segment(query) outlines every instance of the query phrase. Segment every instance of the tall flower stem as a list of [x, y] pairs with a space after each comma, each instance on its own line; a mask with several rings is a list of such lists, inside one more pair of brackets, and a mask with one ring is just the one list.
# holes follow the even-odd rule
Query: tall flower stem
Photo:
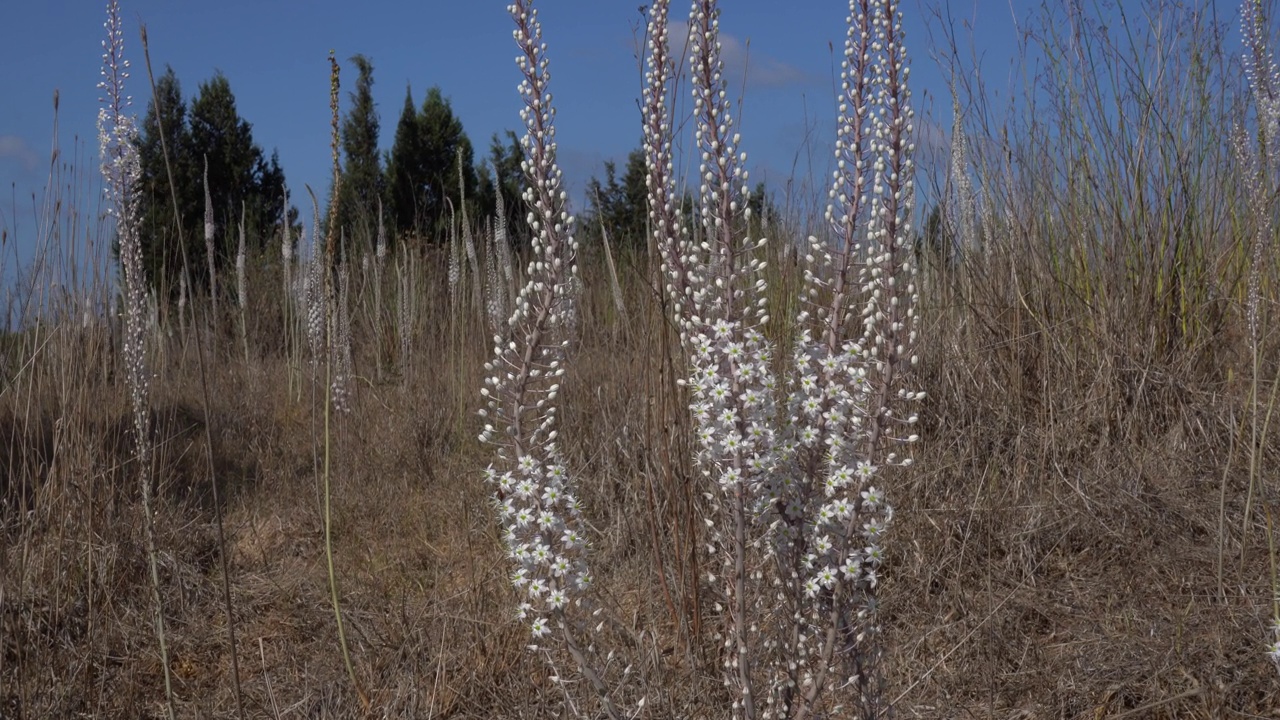
[[587, 543], [581, 505], [574, 495], [574, 484], [559, 450], [558, 419], [560, 385], [577, 310], [578, 274], [574, 219], [567, 211], [567, 196], [556, 159], [555, 114], [548, 85], [551, 73], [533, 0], [518, 0], [507, 7], [517, 27], [512, 33], [518, 47], [517, 64], [521, 72], [522, 120], [525, 126], [522, 168], [528, 183], [524, 195], [534, 233], [527, 282], [514, 300], [511, 318], [495, 333], [493, 357], [486, 365], [484, 427], [479, 439], [496, 447], [496, 460], [486, 472], [486, 479], [495, 489], [495, 501], [509, 558], [516, 565], [511, 581], [523, 598], [517, 614], [529, 623], [535, 643], [546, 637], [555, 649], [569, 654], [598, 697], [602, 712], [611, 719], [622, 719], [590, 644], [580, 639], [588, 631], [591, 577], [587, 567]]
[[[337, 217], [338, 202], [330, 203], [324, 248], [325, 256], [322, 261], [323, 289], [326, 310], [323, 350], [325, 354], [325, 386], [323, 416], [323, 517], [326, 564], [332, 604], [343, 662], [353, 686], [366, 712], [370, 710], [370, 701], [358, 679], [351, 659], [342, 617], [332, 541], [331, 494], [332, 413], [334, 380], [334, 358], [337, 348], [338, 329], [337, 294], [333, 283], [338, 240]], [[331, 88], [331, 147], [333, 167], [333, 197], [339, 197], [342, 179], [338, 155], [339, 91], [340, 67], [331, 50], [329, 56]]]

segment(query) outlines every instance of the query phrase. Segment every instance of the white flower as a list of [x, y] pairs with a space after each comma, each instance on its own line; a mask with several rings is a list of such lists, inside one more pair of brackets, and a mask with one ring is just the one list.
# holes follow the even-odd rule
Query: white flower
[[741, 480], [741, 472], [736, 468], [730, 467], [725, 470], [721, 477], [720, 483], [724, 487], [730, 487], [737, 483]]
[[533, 513], [527, 508], [522, 508], [515, 514], [515, 520], [518, 527], [526, 527], [533, 519]]
[[708, 426], [700, 427], [697, 433], [700, 444], [704, 447], [709, 448], [714, 445], [714, 439], [715, 433], [714, 429]]
[[549, 564], [551, 557], [549, 547], [544, 544], [538, 544], [533, 550], [531, 554], [531, 559], [538, 564]]
[[831, 588], [835, 583], [837, 579], [835, 571], [831, 567], [826, 567], [819, 572], [816, 579], [825, 588]]
[[877, 468], [868, 461], [862, 460], [857, 463], [857, 468], [856, 470], [858, 477], [864, 481], [875, 475]]
[[807, 597], [813, 598], [818, 592], [820, 588], [820, 584], [816, 578], [809, 578], [804, 585], [804, 590]]
[[543, 510], [538, 517], [538, 523], [541, 529], [550, 529], [554, 527], [558, 524], [558, 519], [551, 511]]
[[532, 632], [535, 637], [541, 637], [546, 635], [549, 631], [549, 626], [545, 618], [539, 617], [534, 620], [531, 626]]
[[871, 511], [875, 511], [884, 499], [881, 494], [873, 485], [861, 493], [866, 510]]
[[721, 445], [725, 453], [732, 455], [738, 453], [742, 448], [742, 438], [735, 432], [729, 432], [722, 441]]
[[850, 555], [845, 561], [841, 568], [841, 570], [847, 579], [851, 580], [856, 580], [861, 570], [861, 560], [855, 555]]
[[724, 319], [720, 319], [712, 326], [717, 340], [726, 340], [731, 336], [734, 329], [734, 324], [729, 322]]
[[846, 519], [852, 514], [853, 510], [852, 503], [843, 498], [838, 498], [829, 504], [833, 514], [840, 519]]
[[829, 535], [822, 535], [814, 540], [814, 552], [820, 554], [824, 554], [830, 551], [832, 547], [832, 542]]
[[546, 582], [538, 578], [529, 581], [528, 594], [531, 598], [539, 598], [547, 590]]
[[571, 569], [571, 565], [569, 561], [562, 556], [557, 556], [551, 564], [552, 573], [557, 577], [562, 577]]
[[814, 393], [818, 386], [816, 375], [806, 374], [800, 379], [800, 386], [803, 391], [808, 394]]

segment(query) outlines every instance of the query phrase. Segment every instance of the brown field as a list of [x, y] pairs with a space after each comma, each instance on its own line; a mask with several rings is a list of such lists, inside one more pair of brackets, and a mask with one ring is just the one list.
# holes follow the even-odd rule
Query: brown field
[[[1079, 149], [1070, 135], [1026, 129], [1025, 167], [1006, 180], [1004, 215], [980, 218], [984, 250], [953, 264], [922, 253], [919, 362], [910, 381], [924, 391], [913, 468], [893, 470], [884, 483], [896, 509], [880, 594], [889, 692], [899, 718], [1280, 718], [1280, 676], [1266, 655], [1276, 613], [1271, 539], [1280, 503], [1280, 441], [1269, 427], [1280, 370], [1275, 291], [1280, 277], [1271, 224], [1251, 210], [1229, 150], [1201, 157], [1204, 176], [1150, 173], [1154, 185], [1134, 188], [1123, 162], [1158, 146], [1179, 159], [1222, 140], [1210, 132]], [[178, 716], [236, 718], [235, 679], [223, 595], [225, 565], [246, 715], [255, 718], [532, 718], [563, 713], [565, 696], [513, 612], [515, 599], [483, 471], [493, 452], [478, 442], [480, 394], [492, 331], [469, 289], [485, 281], [465, 272], [460, 293], [449, 293], [446, 252], [417, 238], [398, 243], [381, 274], [349, 266], [354, 384], [349, 412], [335, 412], [324, 442], [325, 366], [310, 364], [293, 304], [282, 294], [279, 252], [251, 259], [245, 327], [229, 299], [217, 318], [200, 298], [180, 324], [172, 307], [161, 311], [149, 339], [158, 577]], [[93, 319], [52, 298], [38, 303], [46, 312], [0, 342], [0, 719], [164, 717], [165, 693], [118, 324]], [[691, 466], [679, 343], [664, 313], [653, 249], [615, 247], [623, 309], [617, 307], [601, 245], [584, 229], [580, 318], [564, 384], [561, 438], [588, 513], [607, 644], [624, 649], [653, 718], [719, 718], [727, 705], [713, 635], [719, 618], [704, 598], [700, 474]], [[813, 226], [784, 203], [769, 246], [773, 337], [785, 341], [799, 272], [787, 247]], [[334, 568], [358, 692], [342, 663], [326, 565], [321, 474], [326, 449], [331, 462]], [[1068, 195], [1032, 182], [1053, 153], [1097, 159], [1091, 189]], [[1261, 337], [1254, 352], [1246, 319], [1251, 243], [1266, 241], [1257, 304]], [[399, 274], [411, 274], [407, 355], [401, 345]], [[106, 268], [83, 287], [85, 297], [109, 297]], [[1092, 256], [1080, 238], [1088, 230], [1115, 253]], [[1112, 198], [1170, 200], [1139, 213]], [[1007, 179], [979, 157], [983, 179]], [[51, 239], [66, 256], [80, 238]]]

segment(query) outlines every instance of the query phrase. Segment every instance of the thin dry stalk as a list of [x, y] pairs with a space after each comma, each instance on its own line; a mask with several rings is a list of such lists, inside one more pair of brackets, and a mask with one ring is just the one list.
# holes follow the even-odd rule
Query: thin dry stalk
[[[209, 385], [201, 336], [198, 331], [195, 336], [204, 418], [204, 438], [218, 539], [224, 613], [226, 618], [229, 650], [232, 666], [233, 684], [238, 716], [241, 720], [245, 717], [242, 690], [240, 680], [235, 622], [231, 597], [229, 568], [227, 559], [225, 533], [215, 460], [210, 417]], [[175, 220], [179, 227], [178, 234], [184, 268], [189, 266], [185, 242], [181, 235], [181, 215], [168, 147], [164, 140], [163, 128], [160, 133], [166, 171], [169, 180]], [[141, 28], [141, 39], [153, 98], [157, 96], [153, 70], [149, 54], [149, 45], [145, 24]], [[211, 220], [207, 201], [206, 212], [206, 239], [210, 236], [208, 225]], [[207, 163], [206, 159], [206, 188], [207, 192]]]

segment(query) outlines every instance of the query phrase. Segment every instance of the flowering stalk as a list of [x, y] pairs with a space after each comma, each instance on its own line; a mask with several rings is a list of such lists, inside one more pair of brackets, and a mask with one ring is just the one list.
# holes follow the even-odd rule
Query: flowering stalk
[[496, 334], [502, 331], [504, 322], [509, 316], [510, 311], [506, 297], [507, 287], [498, 270], [500, 253], [498, 243], [506, 242], [505, 237], [500, 237], [498, 233], [491, 230], [488, 233], [489, 242], [485, 256], [486, 310], [491, 331]]
[[240, 317], [240, 330], [243, 350], [246, 366], [249, 362], [249, 353], [247, 337], [247, 281], [246, 252], [245, 207], [242, 201], [242, 213], [238, 229], [238, 247], [236, 259], [237, 300]]
[[745, 154], [739, 155], [720, 57], [719, 10], [714, 0], [692, 2], [689, 19], [692, 86], [698, 151], [702, 242], [690, 241], [678, 216], [672, 158], [673, 127], [668, 87], [673, 75], [667, 28], [669, 2], [657, 0], [650, 11], [648, 56], [643, 101], [651, 231], [663, 261], [666, 289], [688, 358], [691, 412], [696, 422], [698, 464], [712, 484], [708, 547], [722, 562], [721, 577], [710, 578], [721, 594], [725, 622], [723, 664], [725, 683], [733, 693], [733, 716], [757, 718], [758, 682], [754, 635], [764, 598], [751, 590], [761, 577], [759, 516], [763, 508], [761, 492], [773, 463], [775, 382], [772, 367], [772, 347], [761, 331], [766, 321], [764, 263], [754, 255], [766, 241], [747, 242], [742, 233], [749, 216]]
[[208, 170], [208, 159], [205, 155], [204, 160], [203, 180], [204, 198], [204, 235], [209, 275], [209, 289], [212, 311], [212, 326], [215, 330], [220, 318], [218, 311], [218, 300], [214, 242], [216, 229], [214, 219]]
[[528, 280], [515, 299], [511, 318], [495, 337], [494, 358], [486, 364], [484, 427], [479, 439], [497, 447], [497, 458], [485, 475], [495, 489], [495, 501], [509, 557], [516, 565], [511, 581], [522, 597], [517, 614], [529, 624], [536, 643], [548, 636], [570, 653], [583, 676], [590, 682], [609, 718], [621, 718], [599, 673], [588, 659], [579, 640], [586, 629], [585, 592], [593, 581], [586, 563], [587, 549], [580, 504], [559, 449], [557, 430], [558, 397], [574, 310], [577, 244], [558, 165], [549, 68], [539, 22], [531, 0], [517, 0], [508, 9], [516, 25], [513, 35], [519, 50], [516, 62], [524, 78], [518, 87], [524, 104], [520, 114], [525, 127], [522, 167], [528, 183], [523, 197], [529, 208], [533, 256], [528, 267]]
[[168, 717], [174, 718], [173, 694], [158, 571], [154, 521], [152, 469], [153, 451], [149, 423], [149, 372], [146, 354], [146, 295], [140, 238], [139, 187], [141, 168], [137, 147], [138, 134], [134, 118], [127, 114], [131, 99], [125, 94], [124, 83], [129, 75], [129, 62], [123, 56], [123, 30], [117, 0], [110, 0], [107, 6], [106, 39], [103, 43], [102, 81], [97, 86], [106, 93], [98, 117], [101, 168], [109, 213], [115, 218], [122, 274], [124, 322], [122, 348], [126, 380], [130, 395], [144, 515], [144, 528], [156, 612], [155, 623], [163, 673]]
[[[760, 330], [767, 319], [762, 262], [752, 255], [760, 245], [741, 239], [747, 190], [718, 58], [718, 10], [711, 0], [694, 2], [690, 19], [691, 64], [700, 155], [701, 241], [688, 240], [675, 210], [671, 152], [672, 122], [667, 97], [673, 66], [667, 55], [666, 0], [655, 0], [650, 14], [648, 60], [643, 106], [651, 227], [663, 260], [667, 292], [689, 356], [690, 407], [697, 424], [699, 464], [714, 482], [709, 544], [724, 562], [725, 680], [734, 693], [734, 717], [804, 718], [841, 708], [832, 692], [832, 673], [845, 669], [865, 717], [879, 716], [882, 703], [875, 618], [877, 569], [884, 553], [879, 542], [893, 514], [881, 491], [869, 483], [881, 467], [907, 463], [889, 449], [915, 417], [898, 418], [895, 407], [923, 396], [901, 388], [902, 366], [912, 360], [915, 285], [909, 250], [913, 163], [907, 70], [896, 0], [851, 0], [842, 76], [835, 171], [827, 217], [832, 231], [826, 240], [810, 239], [792, 359], [784, 385], [773, 377], [772, 349]], [[764, 601], [770, 572], [779, 603]], [[785, 423], [774, 408], [778, 395], [785, 397]], [[769, 558], [754, 552], [767, 535]]]
[[[503, 295], [508, 300], [517, 294], [514, 261], [512, 256], [510, 240], [508, 234], [505, 205], [500, 185], [496, 188], [496, 211], [494, 227], [494, 244], [498, 253], [498, 263], [505, 283]], [[495, 166], [495, 176], [499, 175]]]
[[[1264, 443], [1271, 414], [1269, 409], [1260, 426], [1259, 377], [1261, 370], [1260, 344], [1261, 332], [1261, 269], [1265, 247], [1273, 237], [1274, 225], [1269, 199], [1274, 196], [1273, 174], [1280, 159], [1280, 71], [1267, 43], [1267, 28], [1260, 0], [1243, 0], [1241, 17], [1245, 46], [1244, 65], [1256, 105], [1260, 148], [1254, 148], [1241, 138], [1237, 139], [1237, 152], [1245, 168], [1249, 189], [1249, 203], [1256, 225], [1251, 257], [1247, 294], [1247, 322], [1252, 360], [1250, 404], [1249, 484], [1243, 522], [1250, 521], [1255, 483], [1259, 475], [1260, 441]], [[1273, 598], [1272, 636], [1267, 655], [1280, 670], [1280, 596], [1271, 519], [1268, 511], [1268, 538], [1271, 551], [1271, 582]], [[1225, 481], [1222, 507], [1225, 511]], [[1219, 558], [1219, 578], [1222, 571]]]
[[959, 259], [963, 259], [977, 247], [979, 238], [974, 188], [968, 170], [968, 140], [964, 130], [963, 115], [958, 95], [953, 86], [952, 93], [954, 118], [949, 170], [950, 175], [949, 194], [945, 216], [948, 232], [947, 246], [941, 249], [941, 260], [945, 265]]
[[383, 342], [384, 322], [383, 299], [383, 278], [388, 248], [382, 201], [379, 197], [378, 202], [378, 221], [375, 250], [374, 279], [374, 296], [375, 304], [373, 328], [377, 379], [381, 382], [384, 376], [383, 365]]
[[877, 571], [883, 557], [882, 539], [894, 514], [882, 491], [870, 484], [882, 466], [908, 463], [887, 448], [895, 441], [914, 441], [915, 436], [903, 437], [898, 426], [914, 424], [914, 414], [900, 420], [893, 409], [923, 396], [900, 388], [902, 363], [912, 361], [915, 290], [909, 218], [913, 191], [912, 123], [901, 22], [896, 0], [852, 0], [843, 65], [834, 180], [826, 217], [834, 230], [828, 242], [812, 239], [806, 260], [790, 402], [792, 433], [783, 450], [795, 464], [800, 479], [781, 514], [781, 555], [802, 581], [789, 597], [810, 626], [789, 649], [802, 672], [788, 679], [797, 691], [782, 693], [784, 711], [803, 718], [815, 711], [833, 673], [844, 671], [863, 717], [878, 717], [885, 711], [876, 612]]
[[675, 70], [675, 61], [670, 57], [668, 24], [669, 0], [655, 0], [650, 8], [645, 80], [642, 96], [643, 108], [643, 133], [647, 175], [649, 214], [651, 233], [661, 256], [666, 279], [665, 288], [672, 303], [672, 315], [680, 325], [682, 340], [686, 340], [685, 325], [689, 318], [688, 305], [691, 301], [687, 267], [695, 261], [680, 218], [676, 194], [673, 161], [673, 141], [671, 85]]
[[[733, 717], [756, 718], [759, 708], [758, 657], [753, 639], [763, 596], [751, 590], [760, 578], [763, 558], [758, 556], [760, 528], [758, 523], [773, 457], [775, 439], [773, 349], [761, 331], [767, 321], [765, 265], [754, 253], [765, 245], [765, 239], [749, 244], [743, 233], [749, 219], [746, 156], [737, 152], [740, 137], [735, 131], [720, 54], [718, 3], [714, 0], [695, 0], [690, 6], [689, 41], [696, 144], [698, 148], [702, 242], [685, 253], [689, 261], [683, 269], [690, 300], [685, 332], [690, 354], [691, 409], [696, 420], [699, 463], [716, 491], [710, 494], [713, 515], [708, 520], [710, 547], [721, 560], [725, 626], [723, 665], [725, 681], [733, 694]], [[680, 286], [678, 271], [669, 274], [669, 285]]]
[[474, 312], [480, 312], [482, 303], [482, 289], [481, 285], [483, 281], [478, 262], [478, 257], [474, 235], [467, 211], [467, 204], [464, 169], [465, 165], [461, 146], [456, 151], [460, 195], [461, 233], [473, 284], [472, 289], [472, 299]]
[[407, 254], [401, 254], [401, 260], [396, 264], [398, 297], [397, 310], [397, 326], [399, 334], [400, 362], [402, 379], [407, 382], [410, 376], [411, 367], [412, 335], [413, 325], [412, 318], [411, 265]]

